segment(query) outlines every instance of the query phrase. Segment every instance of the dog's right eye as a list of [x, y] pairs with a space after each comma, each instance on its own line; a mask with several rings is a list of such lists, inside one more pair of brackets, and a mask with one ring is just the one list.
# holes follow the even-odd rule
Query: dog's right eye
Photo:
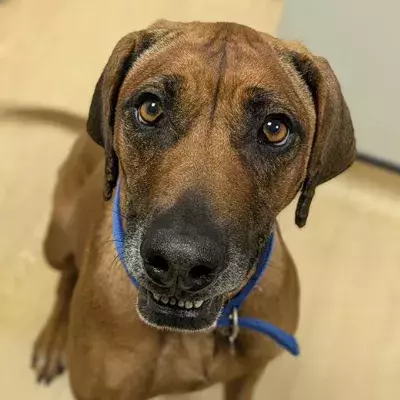
[[261, 141], [266, 143], [272, 146], [279, 147], [285, 145], [288, 139], [291, 132], [288, 123], [286, 122], [286, 118], [281, 115], [271, 115], [265, 120], [264, 124], [260, 133]]
[[162, 106], [161, 101], [157, 96], [152, 95], [147, 97], [141, 102], [137, 105], [137, 117], [140, 123], [147, 125], [153, 125], [157, 123], [161, 119], [163, 115], [163, 110]]

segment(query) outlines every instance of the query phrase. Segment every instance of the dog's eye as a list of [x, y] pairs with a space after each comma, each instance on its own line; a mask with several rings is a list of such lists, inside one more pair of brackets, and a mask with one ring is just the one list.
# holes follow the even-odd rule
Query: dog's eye
[[140, 122], [146, 125], [154, 125], [162, 117], [163, 113], [163, 109], [160, 100], [155, 96], [151, 96], [140, 103], [137, 109], [138, 118]]
[[277, 116], [269, 116], [266, 120], [262, 128], [262, 133], [267, 143], [276, 146], [281, 146], [286, 143], [289, 136], [290, 132], [289, 128], [283, 117]]

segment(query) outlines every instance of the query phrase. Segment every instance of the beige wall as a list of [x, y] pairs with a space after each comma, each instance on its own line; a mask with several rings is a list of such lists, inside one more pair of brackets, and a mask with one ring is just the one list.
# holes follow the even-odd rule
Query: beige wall
[[282, 7], [282, 0], [217, 1], [211, 0], [185, 0], [151, 1], [123, 0], [109, 1], [73, 0], [65, 1], [35, 0], [9, 0], [0, 5], [0, 100], [10, 100], [46, 105], [57, 105], [86, 113], [95, 83], [114, 45], [125, 34], [131, 31], [143, 28], [160, 18], [185, 21], [194, 20], [220, 20], [241, 22], [263, 31], [273, 33], [276, 28]]

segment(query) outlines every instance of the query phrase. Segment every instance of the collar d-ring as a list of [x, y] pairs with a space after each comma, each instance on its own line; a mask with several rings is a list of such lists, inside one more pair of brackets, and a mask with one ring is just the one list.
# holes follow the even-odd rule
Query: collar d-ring
[[239, 324], [239, 319], [238, 312], [237, 308], [233, 308], [232, 311], [232, 312], [229, 318], [231, 321], [231, 331], [229, 337], [229, 341], [231, 345], [233, 345], [239, 334], [239, 329], [240, 331]]

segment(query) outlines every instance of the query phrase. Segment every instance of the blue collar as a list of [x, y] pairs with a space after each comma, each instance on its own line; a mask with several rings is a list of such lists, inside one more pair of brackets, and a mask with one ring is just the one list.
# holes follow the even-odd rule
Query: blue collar
[[[279, 345], [293, 355], [299, 355], [299, 345], [294, 337], [268, 322], [249, 317], [239, 317], [238, 312], [252, 290], [261, 278], [268, 266], [274, 246], [275, 236], [273, 232], [269, 237], [260, 257], [255, 273], [249, 280], [242, 290], [226, 304], [220, 317], [217, 324], [218, 327], [229, 327], [233, 330], [229, 340], [233, 343], [238, 333], [239, 327], [248, 328], [268, 336]], [[139, 287], [137, 280], [128, 272], [127, 267], [124, 262], [124, 239], [125, 235], [120, 210], [120, 185], [118, 181], [113, 208], [113, 238], [119, 258], [133, 284], [137, 287]]]

